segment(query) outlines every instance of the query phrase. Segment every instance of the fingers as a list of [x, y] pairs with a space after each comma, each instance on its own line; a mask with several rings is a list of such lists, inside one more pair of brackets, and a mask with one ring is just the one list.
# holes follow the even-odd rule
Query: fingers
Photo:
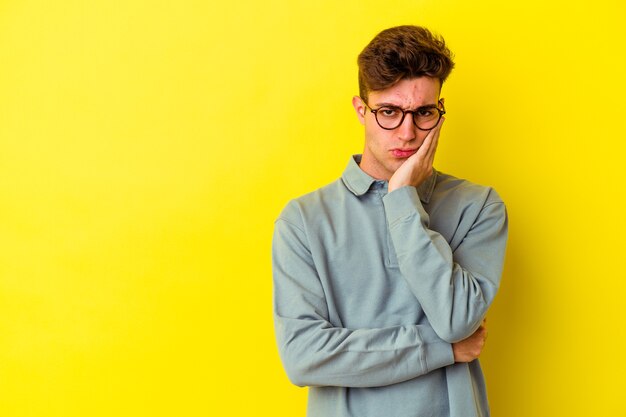
[[434, 160], [434, 156], [437, 148], [439, 135], [444, 119], [445, 118], [441, 118], [437, 125], [431, 130], [428, 133], [418, 151], [414, 156], [428, 162], [431, 166]]
[[438, 141], [441, 129], [444, 122], [445, 118], [442, 117], [439, 121], [437, 125], [434, 129], [430, 131], [428, 136], [431, 136], [430, 144], [427, 150], [427, 154], [430, 161], [434, 161], [434, 156], [438, 145]]
[[482, 337], [483, 342], [486, 342], [489, 333], [487, 328], [486, 325], [486, 319], [484, 319], [483, 322], [479, 328], [478, 331]]

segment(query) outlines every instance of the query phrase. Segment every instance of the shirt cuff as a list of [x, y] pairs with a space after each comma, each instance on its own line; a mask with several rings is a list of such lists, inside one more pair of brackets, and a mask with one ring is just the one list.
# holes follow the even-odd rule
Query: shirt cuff
[[433, 330], [422, 327], [419, 331], [421, 339], [425, 341], [424, 351], [424, 359], [427, 373], [445, 366], [451, 365], [455, 363], [453, 350], [451, 344], [440, 339]]
[[393, 191], [387, 194], [383, 197], [383, 202], [387, 219], [390, 226], [404, 218], [412, 216], [417, 211], [423, 224], [428, 224], [429, 220], [429, 216], [424, 209], [417, 192], [416, 188], [412, 186], [404, 186]]

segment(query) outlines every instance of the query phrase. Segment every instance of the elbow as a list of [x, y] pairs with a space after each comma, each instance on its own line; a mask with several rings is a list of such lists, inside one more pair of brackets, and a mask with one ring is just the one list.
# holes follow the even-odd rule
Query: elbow
[[325, 385], [322, 381], [321, 375], [315, 373], [313, 367], [305, 365], [301, 363], [293, 364], [284, 363], [284, 368], [288, 378], [291, 383], [299, 387], [304, 387], [321, 386]]
[[436, 331], [436, 332], [441, 339], [448, 343], [453, 344], [465, 339], [471, 335], [471, 333], [469, 334], [458, 332], [451, 331], [449, 332], [444, 332]]
[[302, 330], [309, 330], [315, 324], [308, 324], [309, 328], [286, 329], [285, 326], [279, 325], [277, 329], [278, 352], [285, 372], [290, 382], [299, 387], [318, 385], [319, 368], [323, 360], [319, 356], [315, 354], [315, 349], [312, 349], [312, 339], [317, 333]]
[[470, 323], [458, 323], [453, 325], [449, 324], [438, 326], [433, 326], [434, 331], [441, 339], [450, 344], [459, 342], [469, 337], [477, 330], [480, 325], [480, 321], [478, 324]]
[[443, 340], [448, 343], [456, 343], [466, 339], [476, 332], [483, 322], [489, 303], [482, 302], [463, 308], [457, 308], [444, 314], [440, 314], [430, 321], [432, 327], [436, 334]]
[[307, 380], [306, 375], [302, 370], [295, 367], [284, 366], [287, 376], [290, 382], [295, 385], [299, 387], [305, 387], [310, 385]]
[[304, 387], [312, 385], [310, 368], [308, 369], [302, 356], [292, 352], [288, 347], [281, 350], [280, 354], [284, 369], [290, 382], [295, 385], [300, 387]]

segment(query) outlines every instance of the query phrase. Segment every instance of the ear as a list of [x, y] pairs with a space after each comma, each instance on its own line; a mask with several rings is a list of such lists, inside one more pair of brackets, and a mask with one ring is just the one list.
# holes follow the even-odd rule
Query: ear
[[354, 96], [352, 100], [352, 104], [357, 114], [359, 121], [363, 126], [365, 122], [365, 114], [366, 108], [362, 100], [359, 96]]
[[439, 100], [442, 104], [446, 105], [445, 104], [444, 101], [445, 103], [445, 98], [440, 98]]

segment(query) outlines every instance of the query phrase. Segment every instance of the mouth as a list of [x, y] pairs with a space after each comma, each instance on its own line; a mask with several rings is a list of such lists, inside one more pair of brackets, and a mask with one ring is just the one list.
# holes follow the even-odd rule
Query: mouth
[[407, 158], [416, 153], [418, 149], [392, 149], [391, 152], [394, 157], [399, 158]]

